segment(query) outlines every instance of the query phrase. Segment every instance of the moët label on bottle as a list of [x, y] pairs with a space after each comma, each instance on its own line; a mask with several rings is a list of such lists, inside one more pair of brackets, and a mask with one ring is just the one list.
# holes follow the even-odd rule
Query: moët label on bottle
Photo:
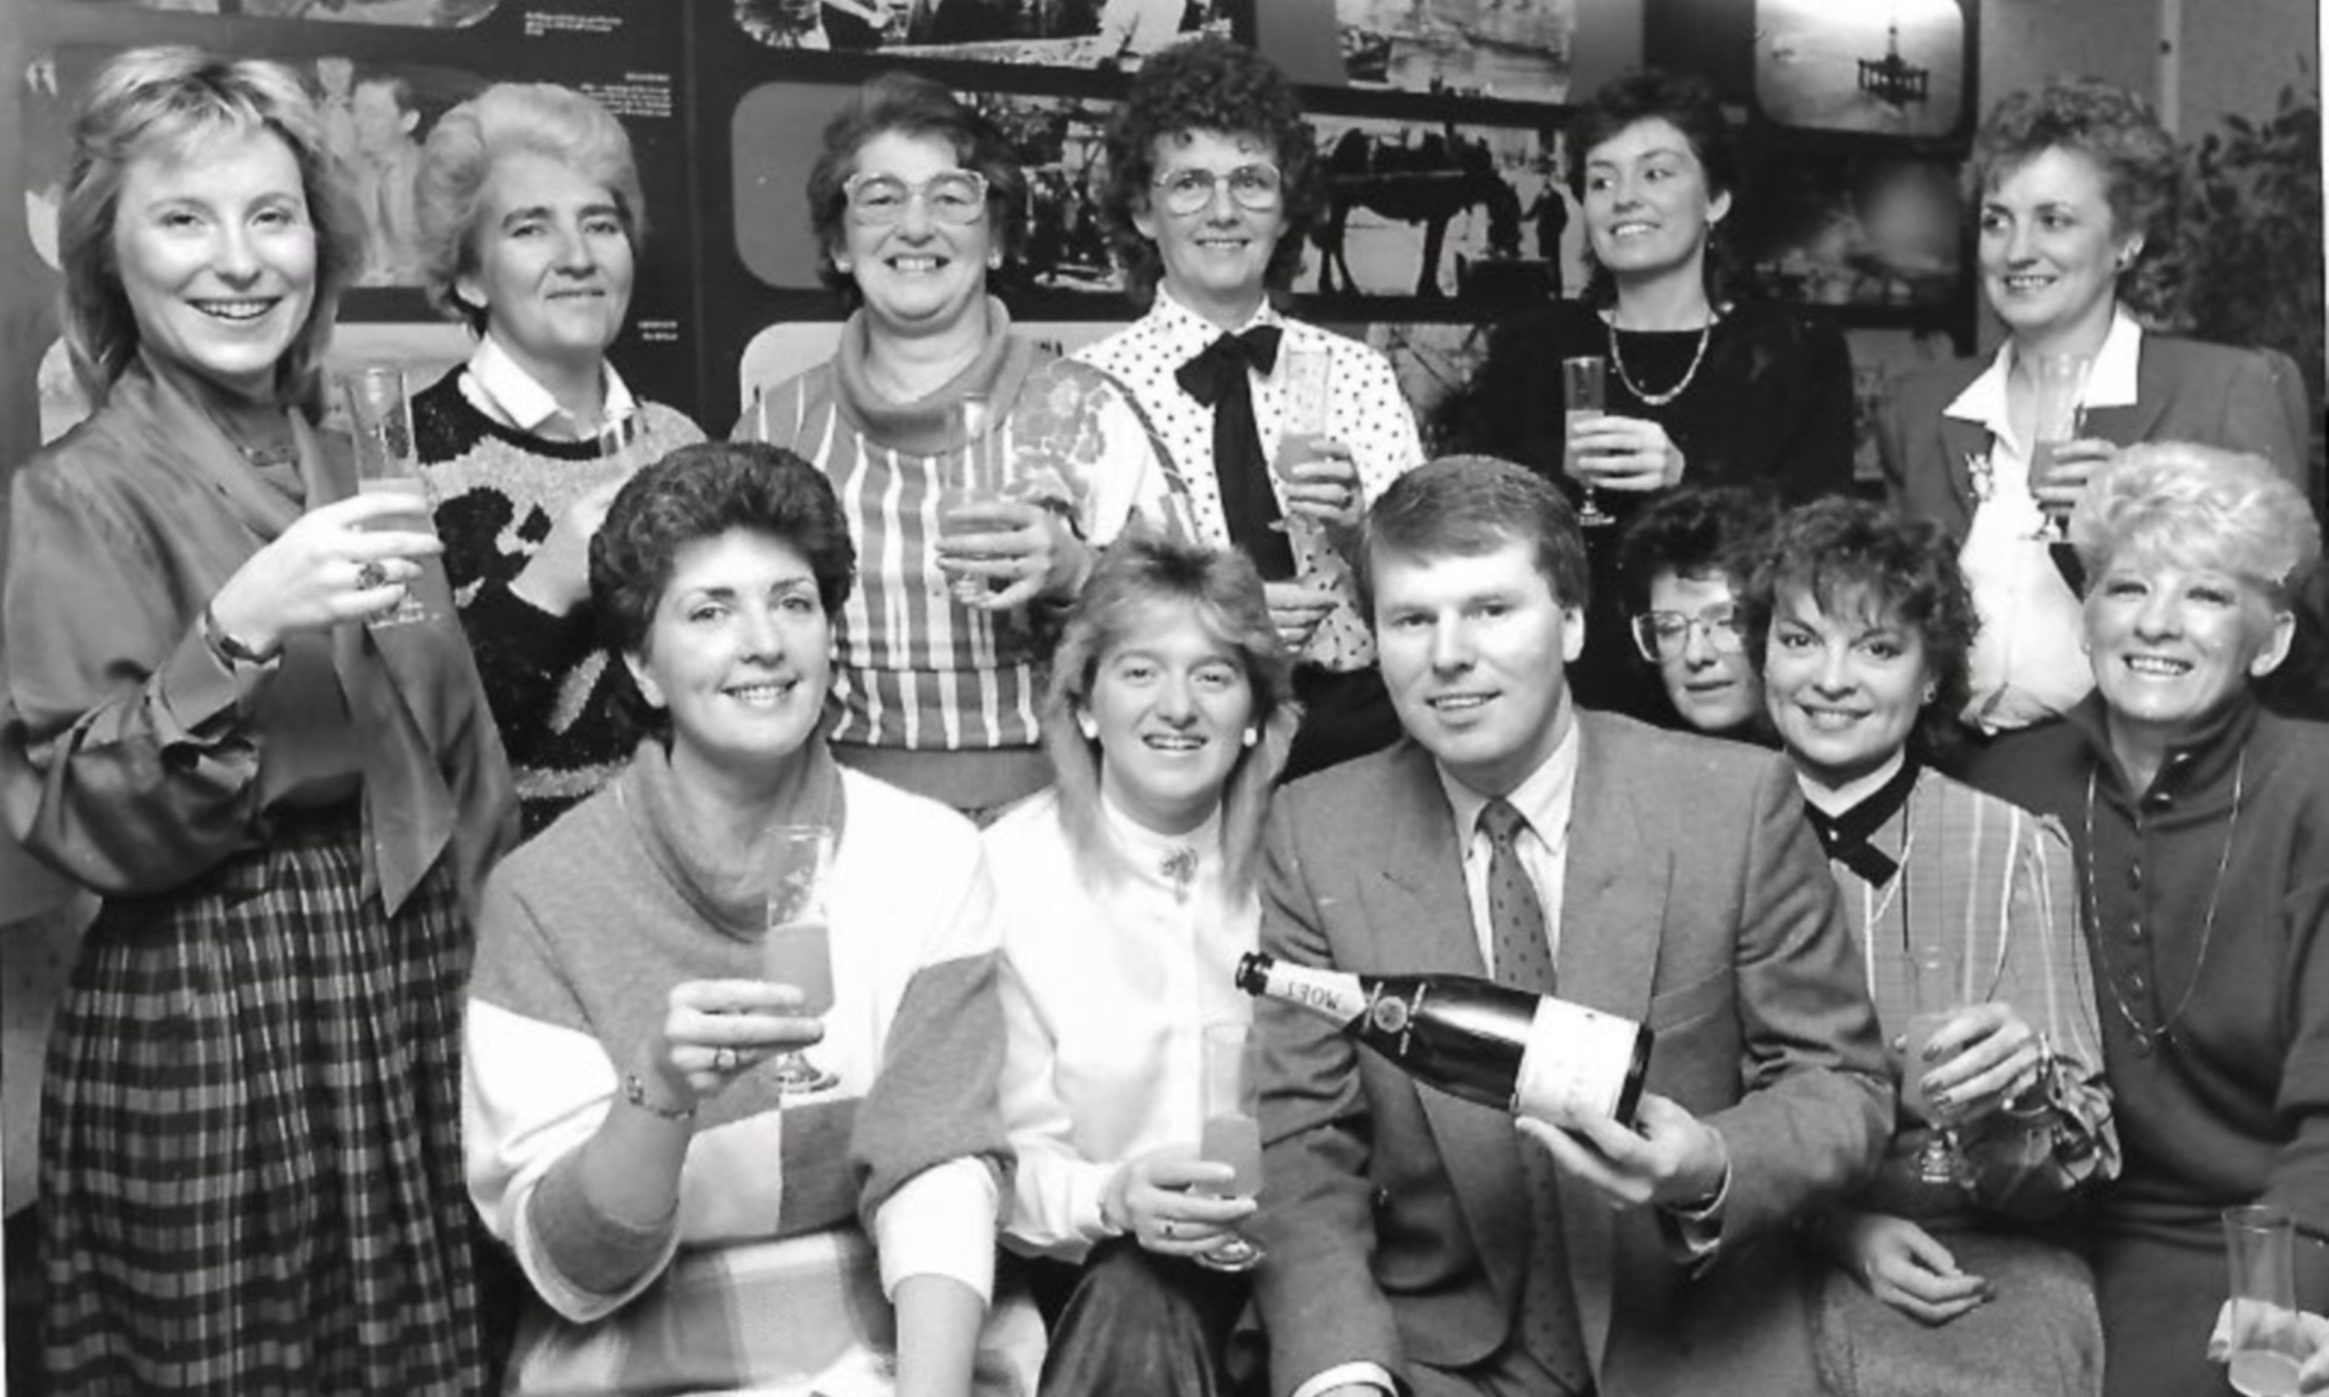
[[1512, 1109], [1518, 1114], [1568, 1129], [1587, 1119], [1610, 1119], [1616, 1117], [1634, 1061], [1639, 1024], [1552, 997], [1539, 1001], [1519, 1069]]
[[1268, 970], [1264, 993], [1318, 1012], [1344, 1024], [1356, 1021], [1369, 1010], [1369, 998], [1356, 975], [1345, 972], [1300, 966], [1280, 961], [1272, 964]]

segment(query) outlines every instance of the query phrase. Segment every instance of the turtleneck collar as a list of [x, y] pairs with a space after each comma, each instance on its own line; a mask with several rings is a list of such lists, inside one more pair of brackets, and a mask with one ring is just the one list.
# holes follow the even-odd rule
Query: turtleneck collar
[[853, 313], [845, 324], [835, 359], [836, 399], [841, 415], [869, 440], [910, 455], [931, 455], [959, 449], [967, 443], [953, 409], [968, 393], [985, 392], [997, 422], [1007, 416], [1036, 360], [1033, 342], [1012, 333], [1009, 313], [1000, 301], [990, 296], [987, 302], [988, 339], [976, 359], [961, 372], [928, 396], [907, 403], [890, 399], [875, 388], [868, 374], [868, 357], [872, 353], [870, 324], [863, 308]]

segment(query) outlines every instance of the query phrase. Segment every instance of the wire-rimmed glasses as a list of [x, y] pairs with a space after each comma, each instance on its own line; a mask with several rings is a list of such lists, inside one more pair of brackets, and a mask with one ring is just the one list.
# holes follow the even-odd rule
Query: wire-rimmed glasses
[[1170, 213], [1183, 216], [1197, 214], [1211, 205], [1216, 187], [1225, 184], [1233, 203], [1250, 212], [1264, 212], [1277, 208], [1283, 200], [1283, 175], [1277, 167], [1267, 162], [1250, 162], [1223, 173], [1199, 167], [1181, 167], [1159, 172], [1152, 181], [1162, 207]]
[[1685, 657], [1693, 631], [1702, 636], [1709, 648], [1717, 654], [1732, 655], [1742, 652], [1744, 643], [1736, 604], [1727, 602], [1708, 606], [1694, 615], [1677, 611], [1655, 610], [1638, 613], [1631, 618], [1631, 633], [1641, 656], [1652, 663], [1667, 663]]
[[903, 220], [913, 202], [920, 201], [931, 220], [953, 226], [968, 226], [986, 217], [988, 181], [977, 171], [946, 170], [916, 184], [889, 173], [859, 171], [842, 183], [846, 209], [851, 220], [865, 226], [888, 226]]

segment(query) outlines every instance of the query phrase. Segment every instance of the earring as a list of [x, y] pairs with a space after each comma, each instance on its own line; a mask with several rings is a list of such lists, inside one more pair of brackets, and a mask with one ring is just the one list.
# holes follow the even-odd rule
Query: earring
[[991, 271], [999, 271], [1003, 263], [1002, 255], [998, 252], [991, 252], [987, 260], [987, 265]]
[[1259, 737], [1258, 729], [1250, 727], [1244, 731], [1242, 739], [1243, 746], [1250, 749], [1257, 744]]
[[1096, 741], [1098, 737], [1098, 728], [1096, 722], [1087, 715], [1078, 717], [1078, 727], [1086, 741]]
[[834, 266], [837, 272], [845, 276], [853, 273], [852, 263], [846, 258], [834, 258]]

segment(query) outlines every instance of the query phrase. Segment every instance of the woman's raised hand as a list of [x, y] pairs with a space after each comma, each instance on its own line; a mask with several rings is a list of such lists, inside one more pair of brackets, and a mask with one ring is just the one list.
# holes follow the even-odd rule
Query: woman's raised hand
[[952, 576], [984, 579], [992, 593], [970, 603], [974, 608], [996, 613], [1024, 606], [1041, 597], [1072, 597], [1090, 570], [1094, 554], [1055, 510], [1027, 500], [998, 498], [977, 500], [952, 510], [956, 523], [938, 542], [939, 563]]
[[511, 590], [528, 603], [554, 616], [568, 615], [589, 597], [588, 561], [590, 544], [624, 481], [612, 479], [588, 491], [560, 513], [541, 546], [511, 583]]
[[419, 559], [442, 552], [442, 542], [425, 527], [386, 527], [390, 520], [412, 519], [415, 496], [383, 493], [356, 496], [312, 509], [243, 563], [211, 601], [212, 618], [220, 632], [262, 653], [273, 652], [287, 635], [363, 620], [401, 602], [407, 585], [422, 573]]
[[1157, 1254], [1191, 1257], [1206, 1253], [1232, 1233], [1234, 1225], [1252, 1214], [1257, 1206], [1252, 1198], [1207, 1196], [1193, 1191], [1194, 1185], [1228, 1186], [1235, 1176], [1231, 1165], [1202, 1161], [1193, 1145], [1163, 1146], [1123, 1162], [1111, 1177], [1102, 1202], [1103, 1220], [1135, 1237], [1142, 1248]]
[[1660, 424], [1649, 420], [1605, 414], [1579, 421], [1569, 428], [1569, 440], [1575, 448], [1578, 477], [1600, 488], [1640, 493], [1679, 485], [1685, 473], [1684, 455]]
[[1903, 1063], [1903, 1078], [1923, 1072], [1927, 1096], [1944, 1121], [1960, 1126], [1979, 1120], [2036, 1083], [2043, 1056], [2042, 1039], [2010, 1004], [1994, 1002], [1965, 1006], [1928, 1040], [1923, 1062]]
[[718, 1093], [767, 1058], [816, 1044], [823, 1036], [822, 1020], [798, 1013], [803, 994], [792, 986], [756, 979], [687, 980], [670, 988], [663, 1019], [645, 1047], [640, 1077], [656, 1086], [658, 1101], [672, 1107], [689, 1108]]

